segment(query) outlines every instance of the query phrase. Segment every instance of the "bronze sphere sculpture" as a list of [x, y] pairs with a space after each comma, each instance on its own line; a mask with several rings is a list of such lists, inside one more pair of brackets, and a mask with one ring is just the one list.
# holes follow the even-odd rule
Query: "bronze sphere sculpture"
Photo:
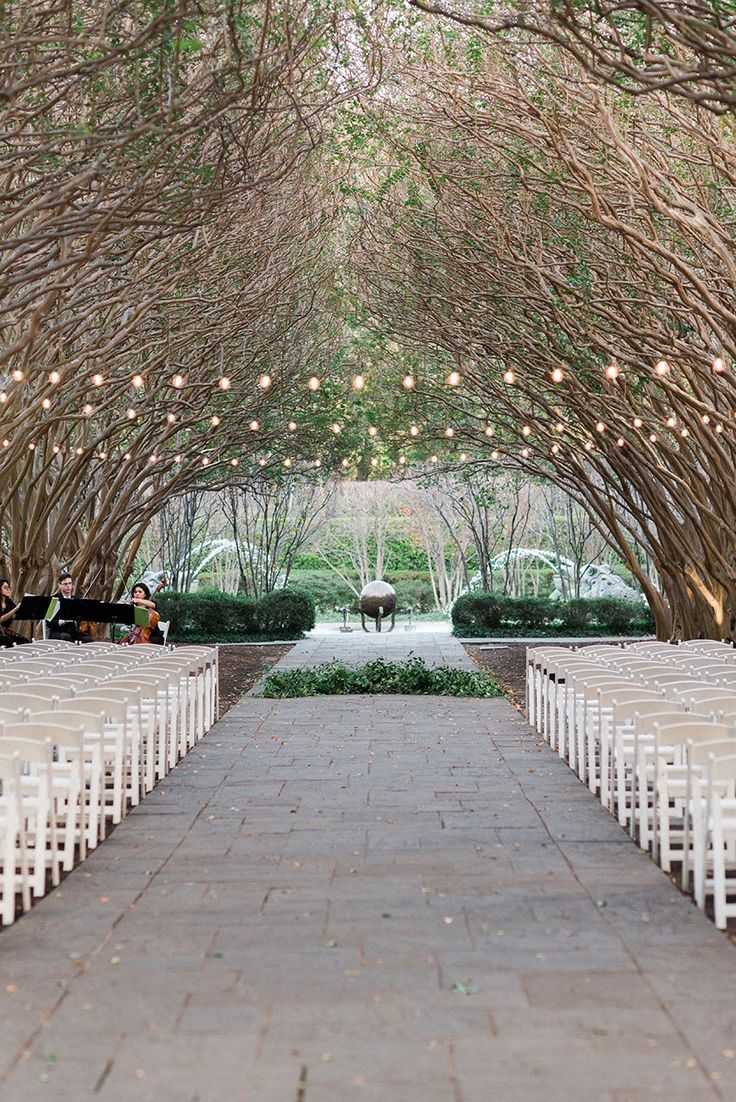
[[365, 585], [360, 594], [359, 605], [363, 630], [367, 632], [365, 617], [367, 616], [376, 621], [376, 631], [381, 632], [383, 618], [391, 616], [391, 624], [389, 631], [393, 630], [395, 623], [396, 599], [396, 592], [390, 584], [384, 581], [376, 580]]

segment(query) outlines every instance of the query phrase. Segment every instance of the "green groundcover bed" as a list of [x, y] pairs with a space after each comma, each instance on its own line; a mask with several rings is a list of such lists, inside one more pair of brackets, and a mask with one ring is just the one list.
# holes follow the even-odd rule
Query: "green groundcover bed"
[[326, 663], [312, 669], [296, 669], [273, 672], [265, 679], [260, 696], [271, 698], [286, 698], [325, 695], [377, 694], [437, 695], [458, 697], [491, 698], [503, 696], [503, 691], [497, 681], [487, 672], [471, 672], [447, 667], [431, 668], [420, 658], [411, 658], [404, 662], [392, 663], [379, 658], [360, 667], [352, 668], [338, 662]]

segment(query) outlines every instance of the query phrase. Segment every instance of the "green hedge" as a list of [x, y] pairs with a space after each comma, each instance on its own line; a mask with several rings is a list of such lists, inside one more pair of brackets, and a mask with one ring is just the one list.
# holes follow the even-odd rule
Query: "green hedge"
[[645, 602], [633, 602], [611, 597], [554, 601], [547, 598], [526, 597], [518, 598], [500, 597], [484, 592], [463, 594], [455, 603], [452, 610], [453, 633], [463, 637], [507, 636], [517, 634], [547, 636], [574, 634], [583, 635], [607, 634], [616, 635], [648, 634], [654, 632], [654, 623], [649, 609]]
[[200, 591], [195, 593], [170, 592], [156, 596], [157, 607], [161, 620], [170, 621], [169, 641], [211, 641], [232, 642], [254, 640], [300, 638], [304, 632], [314, 627], [315, 619], [314, 602], [309, 594], [290, 588], [272, 592], [259, 599], [240, 595], [234, 596], [215, 590]]

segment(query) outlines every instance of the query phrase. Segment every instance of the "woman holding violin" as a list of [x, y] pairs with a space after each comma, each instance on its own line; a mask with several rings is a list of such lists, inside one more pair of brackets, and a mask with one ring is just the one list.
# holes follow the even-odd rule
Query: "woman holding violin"
[[10, 584], [8, 579], [2, 578], [0, 582], [0, 646], [8, 647], [18, 644], [25, 644], [31, 641], [13, 631], [10, 626], [13, 620], [15, 612], [18, 606], [11, 596]]
[[159, 624], [159, 616], [156, 610], [156, 604], [151, 598], [149, 587], [140, 581], [134, 585], [131, 592], [131, 601], [135, 606], [149, 610], [149, 625], [146, 627], [139, 625], [134, 626], [119, 642], [123, 645], [146, 644], [151, 641], [151, 636]]

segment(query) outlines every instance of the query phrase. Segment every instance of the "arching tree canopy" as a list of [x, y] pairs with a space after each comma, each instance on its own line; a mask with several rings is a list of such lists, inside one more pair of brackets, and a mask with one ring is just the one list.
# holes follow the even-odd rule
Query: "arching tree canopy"
[[[736, 493], [734, 486], [736, 319], [736, 16], [727, 2], [534, 3], [382, 5], [374, 12], [337, 0], [301, 3], [20, 3], [3, 13], [3, 189], [0, 243], [2, 557], [21, 589], [47, 585], [60, 565], [72, 565], [84, 583], [109, 592], [122, 585], [145, 531], [166, 504], [189, 489], [247, 484], [272, 472], [344, 472], [366, 478], [471, 464], [481, 480], [490, 465], [522, 469], [556, 483], [581, 503], [645, 590], [662, 634], [728, 634], [736, 609]], [[660, 585], [653, 584], [644, 559], [655, 563]]]

